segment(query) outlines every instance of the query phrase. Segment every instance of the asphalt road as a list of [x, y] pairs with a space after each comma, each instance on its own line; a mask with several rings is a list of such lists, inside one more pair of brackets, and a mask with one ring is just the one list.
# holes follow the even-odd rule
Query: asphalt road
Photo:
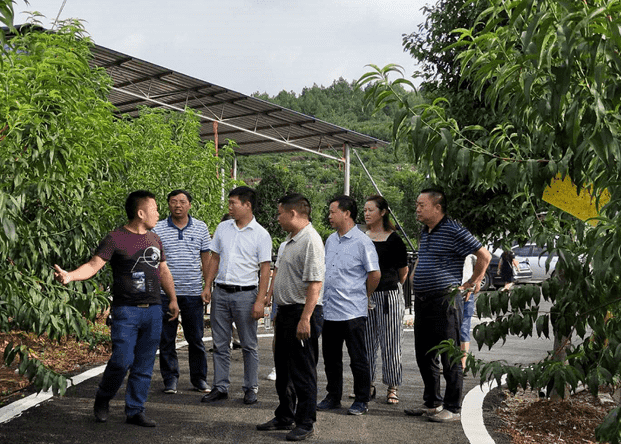
[[[224, 443], [284, 441], [285, 432], [258, 432], [255, 426], [272, 418], [277, 401], [274, 383], [265, 379], [273, 364], [270, 332], [261, 331], [260, 344], [260, 377], [259, 402], [251, 406], [243, 405], [241, 384], [243, 375], [242, 353], [239, 349], [232, 352], [230, 399], [209, 405], [200, 403], [201, 394], [192, 390], [188, 375], [186, 347], [179, 350], [182, 374], [179, 384], [179, 392], [175, 395], [164, 394], [157, 361], [146, 409], [147, 416], [157, 421], [158, 427], [151, 429], [124, 424], [124, 386], [111, 403], [111, 414], [107, 423], [101, 424], [94, 421], [92, 410], [94, 397], [100, 377], [96, 376], [70, 388], [64, 398], [54, 398], [26, 411], [20, 416], [0, 425], [0, 443], [91, 443], [95, 444], [140, 443], [150, 444], [165, 443]], [[386, 388], [382, 383], [377, 386], [378, 397], [369, 404], [369, 414], [358, 417], [346, 415], [351, 399], [343, 399], [343, 409], [319, 413], [313, 442], [346, 443], [442, 443], [465, 444], [469, 442], [460, 423], [442, 424], [432, 423], [422, 418], [406, 417], [403, 412], [404, 407], [422, 403], [422, 383], [415, 360], [413, 331], [406, 331], [404, 337], [404, 383], [399, 392], [401, 404], [389, 405], [385, 403]], [[473, 342], [474, 354], [483, 359], [504, 359], [511, 363], [530, 363], [544, 356], [551, 347], [551, 341], [510, 337], [504, 346], [478, 352]], [[318, 367], [319, 388], [318, 401], [324, 397], [326, 382], [321, 358]], [[345, 394], [352, 390], [352, 379], [347, 362], [345, 366]], [[464, 382], [464, 394], [478, 385], [478, 381], [468, 375]], [[208, 358], [210, 378], [212, 365], [210, 353]]]

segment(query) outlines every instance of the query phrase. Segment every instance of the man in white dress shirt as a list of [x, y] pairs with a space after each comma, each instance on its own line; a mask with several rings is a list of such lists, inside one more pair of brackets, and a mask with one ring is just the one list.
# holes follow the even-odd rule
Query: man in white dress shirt
[[[236, 324], [242, 349], [244, 364], [244, 376], [243, 387], [245, 404], [253, 404], [257, 402], [258, 381], [258, 352], [257, 321], [264, 316], [264, 305], [268, 287], [270, 272], [272, 240], [269, 234], [254, 218], [253, 211], [256, 206], [256, 192], [249, 187], [243, 186], [230, 191], [228, 201], [229, 213], [233, 218], [220, 223], [215, 231], [211, 245], [212, 257], [209, 263], [203, 299], [205, 303], [211, 302], [210, 316], [214, 349], [213, 357], [214, 367], [214, 379], [211, 393], [202, 397], [202, 402], [209, 403], [220, 400], [227, 399], [230, 386], [230, 353], [229, 344], [231, 336], [232, 322]], [[211, 290], [212, 283], [216, 283], [212, 294]]]

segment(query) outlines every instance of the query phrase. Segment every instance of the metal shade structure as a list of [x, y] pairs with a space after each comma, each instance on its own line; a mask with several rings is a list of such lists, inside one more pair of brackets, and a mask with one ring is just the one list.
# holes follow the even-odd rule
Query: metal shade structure
[[92, 50], [93, 58], [90, 65], [105, 69], [114, 82], [108, 98], [120, 115], [138, 116], [140, 107], [166, 108], [184, 112], [188, 107], [197, 112], [201, 119], [200, 137], [204, 140], [234, 140], [237, 146], [233, 148], [237, 156], [298, 151], [313, 153], [345, 164], [345, 193], [349, 194], [349, 150], [353, 147], [386, 147], [387, 142], [337, 126], [297, 112], [148, 62], [95, 44]]

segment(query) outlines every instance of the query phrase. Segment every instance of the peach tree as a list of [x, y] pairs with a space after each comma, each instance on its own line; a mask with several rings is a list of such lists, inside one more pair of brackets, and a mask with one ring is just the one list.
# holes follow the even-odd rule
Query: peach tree
[[[54, 340], [99, 341], [102, 337], [93, 333], [90, 323], [109, 306], [110, 272], [108, 266], [91, 280], [62, 286], [53, 281], [52, 263], [71, 269], [88, 260], [99, 242], [107, 232], [125, 221], [124, 200], [129, 191], [139, 188], [150, 188], [157, 195], [161, 213], [166, 214], [165, 196], [171, 189], [188, 188], [195, 194], [194, 210], [213, 228], [222, 213], [221, 189], [232, 186], [231, 180], [218, 174], [230, 159], [230, 149], [220, 150], [226, 155], [215, 158], [213, 144], [201, 143], [196, 115], [146, 110], [135, 120], [119, 117], [107, 98], [112, 82], [104, 70], [90, 66], [92, 44], [79, 21], [64, 22], [54, 33], [27, 26], [17, 29], [12, 26], [13, 2], [2, 2], [0, 16], [10, 31], [1, 35], [3, 44], [0, 58], [0, 255], [0, 331], [21, 330], [47, 336]], [[65, 377], [44, 367], [25, 346], [11, 344], [5, 348], [5, 365], [20, 357], [19, 372], [27, 376], [39, 391], [52, 388], [56, 393], [65, 393], [67, 382]]]
[[[370, 84], [368, 98], [378, 110], [388, 103], [398, 103], [402, 110], [393, 123], [394, 138], [402, 141], [402, 149], [434, 182], [443, 185], [455, 203], [451, 215], [465, 222], [473, 232], [487, 239], [533, 240], [559, 255], [556, 276], [539, 287], [523, 286], [508, 293], [493, 292], [479, 298], [477, 308], [478, 315], [493, 319], [475, 328], [474, 336], [479, 346], [493, 347], [510, 334], [552, 336], [558, 341], [554, 353], [536, 365], [520, 367], [498, 362], [484, 363], [471, 356], [467, 363], [472, 372], [480, 372], [482, 381], [506, 375], [509, 389], [546, 387], [564, 396], [567, 386], [571, 392], [584, 383], [595, 395], [601, 385], [615, 385], [621, 375], [621, 319], [618, 315], [621, 290], [621, 229], [618, 215], [621, 208], [621, 152], [619, 147], [621, 88], [621, 2], [614, 0], [553, 1], [549, 0], [479, 1], [481, 13], [471, 26], [452, 30], [459, 38], [446, 50], [455, 51], [461, 80], [493, 116], [494, 126], [487, 128], [484, 124], [464, 125], [449, 115], [443, 98], [415, 107], [396, 93], [395, 84], [414, 84], [403, 76], [393, 81], [387, 76], [400, 70], [398, 66], [375, 67], [358, 81], [360, 85]], [[610, 203], [599, 205], [598, 223], [595, 228], [543, 202], [543, 191], [557, 175], [570, 178], [580, 192], [591, 192], [597, 204], [605, 188], [611, 195]], [[618, 407], [609, 414], [596, 432], [598, 440], [620, 443], [621, 427]], [[552, 302], [550, 312], [539, 309], [542, 300]]]

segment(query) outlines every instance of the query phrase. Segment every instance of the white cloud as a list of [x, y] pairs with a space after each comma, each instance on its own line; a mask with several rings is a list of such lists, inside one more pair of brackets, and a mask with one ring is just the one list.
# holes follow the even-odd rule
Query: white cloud
[[[371, 63], [383, 66], [389, 63], [402, 64], [408, 72], [413, 72], [413, 61], [401, 48], [402, 35], [415, 31], [423, 18], [420, 10], [427, 0], [313, 0], [309, 1], [273, 0], [229, 0], [225, 2], [194, 0], [173, 3], [160, 0], [68, 0], [60, 18], [76, 17], [86, 20], [85, 27], [97, 44], [167, 67], [243, 93], [259, 91], [274, 95], [283, 90], [300, 92], [303, 87], [315, 84], [327, 86], [340, 76], [353, 81], [367, 71], [365, 65]], [[29, 10], [39, 10], [48, 17], [46, 27], [56, 16], [63, 0], [30, 0]]]

